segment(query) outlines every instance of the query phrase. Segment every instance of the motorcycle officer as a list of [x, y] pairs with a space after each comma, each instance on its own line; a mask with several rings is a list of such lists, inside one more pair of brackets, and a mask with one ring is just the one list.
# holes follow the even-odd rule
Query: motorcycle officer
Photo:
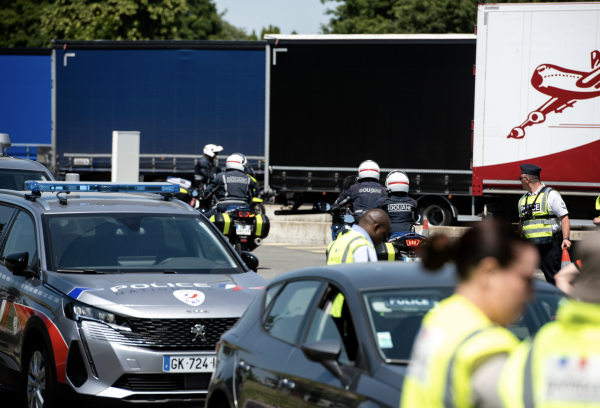
[[395, 170], [388, 174], [386, 178], [386, 187], [389, 193], [388, 197], [383, 197], [377, 200], [375, 204], [375, 208], [380, 208], [384, 210], [390, 218], [392, 225], [392, 233], [390, 238], [404, 235], [411, 232], [413, 224], [418, 218], [418, 205], [415, 200], [407, 196], [409, 188], [409, 180], [406, 174], [401, 171]]
[[366, 160], [359, 166], [358, 179], [358, 183], [354, 184], [339, 197], [333, 205], [331, 209], [335, 210], [349, 204], [356, 218], [360, 218], [362, 214], [370, 209], [375, 208], [375, 203], [379, 198], [388, 196], [385, 189], [379, 182], [380, 174], [380, 169], [378, 164], [371, 160]]
[[233, 205], [248, 206], [253, 197], [253, 192], [256, 187], [251, 177], [244, 173], [243, 157], [239, 154], [233, 154], [227, 158], [226, 167], [226, 172], [218, 174], [215, 179], [208, 184], [203, 196], [203, 200], [210, 200], [214, 195], [219, 200], [218, 204], [205, 214], [208, 219], [218, 212], [222, 212], [226, 211], [227, 207]]
[[217, 168], [214, 162], [215, 156], [223, 150], [222, 146], [212, 144], [208, 144], [204, 147], [203, 152], [204, 156], [199, 160], [195, 167], [194, 184], [202, 190], [208, 184], [216, 173], [220, 173], [220, 169]]
[[233, 153], [240, 156], [243, 158], [243, 163], [242, 163], [244, 167], [243, 172], [247, 175], [251, 177], [255, 185], [253, 190], [252, 193], [253, 193], [253, 197], [258, 197], [259, 193], [258, 186], [258, 182], [255, 175], [254, 171], [248, 164], [246, 156], [240, 153]]

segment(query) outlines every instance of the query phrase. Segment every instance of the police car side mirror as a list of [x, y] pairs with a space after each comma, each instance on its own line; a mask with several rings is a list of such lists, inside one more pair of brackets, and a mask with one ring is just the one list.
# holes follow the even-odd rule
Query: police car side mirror
[[29, 260], [29, 256], [27, 252], [15, 252], [7, 255], [4, 261], [6, 267], [13, 275], [18, 276], [22, 276], [28, 279], [35, 277], [39, 276], [33, 271], [26, 269]]
[[323, 212], [328, 212], [332, 209], [331, 208], [330, 204], [321, 202], [317, 204], [318, 209]]
[[245, 251], [241, 252], [241, 257], [243, 261], [247, 266], [250, 269], [255, 272], [257, 271], [259, 265], [259, 261], [257, 257], [253, 254], [249, 252]]

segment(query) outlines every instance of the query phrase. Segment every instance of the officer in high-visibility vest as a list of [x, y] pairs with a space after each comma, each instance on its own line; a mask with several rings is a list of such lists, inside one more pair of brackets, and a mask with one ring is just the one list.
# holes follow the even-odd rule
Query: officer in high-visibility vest
[[520, 180], [524, 189], [528, 191], [519, 201], [518, 207], [520, 220], [519, 229], [522, 236], [538, 248], [541, 260], [540, 267], [549, 283], [555, 284], [554, 276], [560, 271], [562, 250], [571, 248], [570, 233], [570, 224], [567, 208], [559, 192], [547, 186], [540, 182], [540, 176], [541, 168], [532, 164], [522, 164]]
[[391, 232], [391, 223], [389, 218], [383, 210], [379, 209], [371, 209], [364, 213], [358, 225], [353, 225], [351, 230], [340, 234], [329, 246], [327, 250], [327, 265], [346, 263], [367, 262], [377, 262], [377, 256], [375, 247], [381, 244], [384, 239], [388, 238]]
[[[595, 209], [598, 211], [600, 211], [600, 196], [598, 196], [596, 200]], [[595, 217], [593, 220], [593, 223], [598, 227], [600, 227], [600, 215], [599, 217]]]
[[454, 295], [441, 301], [425, 315], [413, 347], [411, 359], [402, 389], [401, 408], [463, 408], [480, 407], [484, 397], [496, 390], [500, 370], [511, 352], [518, 346], [519, 341], [505, 326], [519, 316], [531, 297], [533, 274], [539, 260], [536, 249], [513, 233], [508, 226], [489, 221], [468, 230], [460, 239], [458, 245], [452, 243], [449, 238], [441, 236], [433, 237], [429, 246], [424, 248], [423, 265], [429, 269], [438, 269], [447, 259], [455, 261], [459, 281]]
[[581, 262], [581, 275], [577, 278], [573, 292], [574, 299], [564, 300], [560, 305], [556, 314], [556, 320], [543, 326], [534, 337], [523, 342], [509, 358], [501, 372], [498, 390], [505, 408], [537, 408], [600, 407], [600, 350], [598, 346], [600, 339], [600, 237], [595, 235], [580, 243], [576, 251]]

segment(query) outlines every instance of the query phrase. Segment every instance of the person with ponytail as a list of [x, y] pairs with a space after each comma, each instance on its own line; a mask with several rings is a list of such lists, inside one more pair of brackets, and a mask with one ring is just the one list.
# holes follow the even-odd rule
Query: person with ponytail
[[448, 261], [452, 261], [456, 264], [457, 282], [455, 293], [426, 314], [414, 344], [411, 359], [404, 382], [401, 400], [401, 408], [427, 407], [433, 408], [501, 407], [497, 389], [498, 376], [508, 356], [518, 345], [519, 341], [505, 326], [520, 316], [533, 294], [533, 273], [539, 262], [539, 255], [534, 246], [512, 232], [509, 226], [491, 221], [486, 221], [467, 231], [456, 243], [445, 236], [434, 236], [422, 254], [423, 266], [433, 273]]

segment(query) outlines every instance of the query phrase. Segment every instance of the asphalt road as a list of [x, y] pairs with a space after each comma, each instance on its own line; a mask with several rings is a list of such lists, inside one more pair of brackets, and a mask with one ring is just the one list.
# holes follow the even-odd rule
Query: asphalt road
[[322, 245], [281, 244], [277, 243], [272, 244], [266, 243], [253, 252], [259, 259], [259, 267], [257, 272], [266, 279], [271, 280], [276, 276], [285, 272], [308, 267], [321, 266], [326, 264], [325, 254], [326, 246]]

